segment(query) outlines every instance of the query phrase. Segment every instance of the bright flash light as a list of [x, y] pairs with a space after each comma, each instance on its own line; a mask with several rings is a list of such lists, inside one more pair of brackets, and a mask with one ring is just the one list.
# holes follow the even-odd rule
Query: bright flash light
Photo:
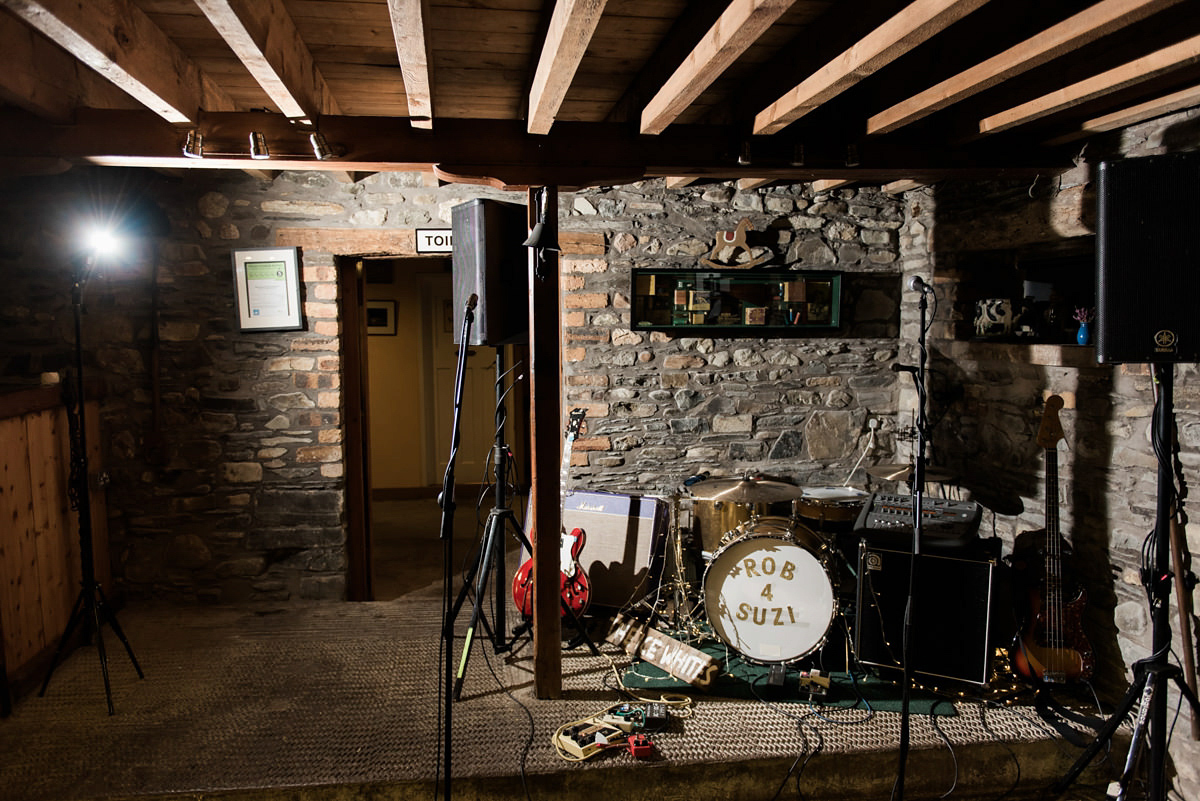
[[87, 250], [94, 258], [100, 259], [114, 256], [120, 251], [122, 244], [121, 238], [110, 229], [102, 227], [94, 227], [85, 235], [85, 245]]

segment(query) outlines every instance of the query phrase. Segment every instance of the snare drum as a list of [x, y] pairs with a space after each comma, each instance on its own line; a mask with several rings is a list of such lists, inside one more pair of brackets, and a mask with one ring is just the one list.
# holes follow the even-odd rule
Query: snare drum
[[836, 610], [836, 602], [823, 557], [823, 546], [813, 547], [806, 543], [820, 543], [819, 537], [803, 526], [787, 521], [788, 533], [770, 530], [781, 517], [748, 525], [747, 532], [722, 547], [715, 555], [704, 575], [704, 604], [709, 623], [719, 638], [750, 661], [761, 663], [789, 663], [805, 657], [823, 644]]
[[862, 490], [848, 487], [807, 487], [802, 490], [801, 497], [793, 501], [793, 512], [798, 517], [816, 522], [817, 529], [823, 531], [850, 529], [870, 494]]

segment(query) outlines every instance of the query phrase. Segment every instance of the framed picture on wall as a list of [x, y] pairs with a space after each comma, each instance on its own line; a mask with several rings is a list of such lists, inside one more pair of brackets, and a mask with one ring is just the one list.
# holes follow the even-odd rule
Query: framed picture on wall
[[283, 248], [235, 249], [232, 253], [234, 273], [236, 310], [240, 330], [276, 331], [299, 330], [303, 327], [301, 307], [298, 256], [298, 247]]
[[396, 318], [397, 302], [393, 300], [367, 300], [366, 305], [366, 319], [368, 335], [397, 335]]

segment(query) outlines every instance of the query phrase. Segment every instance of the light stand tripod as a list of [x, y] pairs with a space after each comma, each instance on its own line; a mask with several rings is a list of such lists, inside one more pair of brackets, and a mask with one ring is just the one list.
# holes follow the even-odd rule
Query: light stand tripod
[[474, 586], [474, 603], [454, 685], [453, 698], [459, 700], [476, 628], [481, 623], [491, 639], [496, 654], [509, 650], [512, 644], [506, 637], [505, 585], [499, 580], [494, 583], [494, 615], [491, 627], [482, 612], [489, 575], [493, 572], [502, 577], [504, 571], [504, 532], [509, 525], [522, 546], [531, 552], [531, 548], [508, 502], [507, 493], [508, 485], [507, 466], [510, 453], [504, 434], [506, 419], [503, 382], [505, 374], [502, 347], [496, 347], [496, 390], [494, 468], [495, 492], [494, 506], [489, 513], [478, 558], [465, 575], [463, 585], [451, 613], [451, 619], [456, 619], [469, 592]]
[[918, 276], [912, 276], [907, 283], [909, 289], [920, 292], [919, 306], [918, 359], [916, 368], [895, 366], [896, 371], [912, 372], [918, 396], [916, 448], [911, 483], [913, 527], [907, 598], [903, 621], [901, 653], [902, 671], [902, 686], [898, 768], [892, 795], [893, 801], [900, 801], [903, 797], [906, 766], [910, 743], [910, 701], [912, 680], [910, 664], [910, 647], [914, 610], [914, 596], [917, 585], [916, 578], [922, 531], [922, 509], [925, 478], [925, 455], [927, 431], [926, 390], [926, 340], [928, 296], [933, 289]]
[[1143, 564], [1142, 575], [1151, 606], [1152, 655], [1133, 664], [1134, 680], [1123, 699], [1097, 736], [1055, 788], [1056, 793], [1065, 790], [1112, 737], [1131, 711], [1136, 701], [1140, 702], [1125, 766], [1119, 783], [1122, 800], [1135, 770], [1144, 740], [1148, 746], [1147, 775], [1147, 800], [1165, 801], [1167, 789], [1165, 775], [1167, 751], [1167, 681], [1172, 679], [1191, 707], [1193, 718], [1200, 716], [1200, 701], [1183, 679], [1179, 668], [1168, 662], [1172, 635], [1169, 616], [1169, 595], [1171, 590], [1170, 529], [1177, 499], [1169, 454], [1174, 440], [1173, 393], [1173, 364], [1155, 364], [1154, 376], [1159, 392], [1154, 415], [1152, 440], [1158, 461], [1156, 522], [1143, 553], [1152, 559], [1151, 565]]
[[74, 382], [66, 386], [64, 394], [68, 419], [71, 464], [68, 485], [68, 494], [71, 506], [78, 514], [80, 558], [82, 571], [81, 590], [56, 649], [38, 696], [44, 696], [53, 673], [76, 626], [83, 624], [85, 640], [94, 636], [102, 672], [109, 716], [115, 714], [106, 655], [101, 628], [107, 622], [124, 647], [139, 677], [144, 678], [143, 672], [96, 578], [94, 556], [94, 540], [89, 489], [89, 467], [87, 449], [82, 346], [82, 306], [84, 286], [94, 264], [95, 254], [89, 252], [75, 271], [72, 299], [74, 317], [75, 359]]

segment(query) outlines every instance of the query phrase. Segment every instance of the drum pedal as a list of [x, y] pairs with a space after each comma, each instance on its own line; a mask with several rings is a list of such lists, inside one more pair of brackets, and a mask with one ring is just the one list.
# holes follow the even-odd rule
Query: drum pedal
[[806, 694], [809, 700], [823, 699], [828, 693], [831, 683], [828, 677], [822, 675], [818, 669], [811, 671], [801, 671], [798, 688], [802, 694]]

